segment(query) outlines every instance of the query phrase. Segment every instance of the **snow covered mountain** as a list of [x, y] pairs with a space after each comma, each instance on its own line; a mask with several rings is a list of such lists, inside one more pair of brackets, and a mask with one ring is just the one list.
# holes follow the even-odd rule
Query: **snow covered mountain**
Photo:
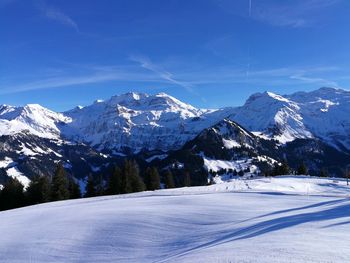
[[292, 141], [296, 138], [311, 138], [314, 136], [305, 127], [302, 116], [300, 114], [300, 108], [298, 104], [286, 98], [271, 92], [265, 92], [263, 93], [252, 94], [242, 107], [237, 108], [230, 118], [241, 124], [249, 130], [267, 138], [273, 138], [282, 143]]
[[272, 154], [276, 145], [275, 141], [266, 140], [251, 133], [235, 122], [227, 119], [224, 119], [215, 125], [202, 131], [196, 138], [188, 142], [184, 147], [192, 150], [204, 156], [214, 159], [221, 159], [228, 160], [256, 157], [261, 154], [270, 152]]
[[60, 139], [60, 129], [57, 127], [62, 123], [66, 123], [70, 122], [70, 119], [62, 114], [54, 112], [43, 107], [37, 104], [29, 104], [23, 107], [16, 107], [5, 105], [0, 105], [0, 136], [7, 135], [12, 135], [24, 132], [28, 132], [33, 135], [44, 138], [55, 139]]
[[[0, 183], [7, 175], [20, 177], [24, 174], [29, 177], [43, 170], [51, 171], [58, 161], [64, 162], [70, 173], [79, 179], [90, 173], [100, 171], [110, 163], [132, 156], [146, 163], [160, 162], [169, 165], [170, 157], [184, 163], [189, 158], [194, 158], [196, 164], [191, 168], [201, 171], [198, 166], [210, 158], [214, 160], [235, 161], [240, 154], [242, 158], [251, 159], [263, 156], [276, 160], [288, 159], [294, 167], [305, 158], [315, 170], [328, 166], [340, 175], [341, 169], [350, 159], [350, 91], [328, 88], [322, 88], [312, 92], [300, 92], [283, 96], [268, 92], [253, 94], [242, 107], [209, 110], [196, 108], [164, 93], [153, 95], [133, 92], [115, 96], [105, 101], [98, 100], [90, 106], [76, 108], [63, 113], [57, 113], [36, 104], [31, 104], [21, 107], [0, 105]], [[203, 160], [196, 160], [199, 155]]]
[[12, 135], [25, 131], [38, 137], [53, 139], [64, 139], [69, 141], [86, 143], [100, 150], [112, 150], [121, 152], [136, 153], [142, 149], [167, 151], [179, 148], [195, 137], [203, 130], [228, 117], [238, 123], [251, 132], [264, 138], [276, 139], [282, 144], [293, 141], [297, 138], [318, 138], [340, 149], [350, 149], [350, 95], [349, 91], [330, 88], [322, 88], [312, 92], [300, 92], [283, 96], [268, 92], [253, 94], [243, 106], [235, 108], [227, 108], [215, 110], [199, 109], [180, 101], [173, 97], [163, 93], [152, 95], [140, 93], [128, 93], [113, 97], [105, 101], [98, 100], [94, 104], [84, 107], [79, 107], [63, 113], [56, 113], [38, 105], [30, 104], [23, 107], [16, 107], [5, 105], [0, 106], [0, 135]]
[[61, 131], [66, 138], [73, 140], [87, 143], [101, 150], [106, 149], [113, 150], [119, 152], [126, 152], [136, 153], [143, 149], [168, 151], [173, 149], [180, 148], [184, 143], [193, 138], [202, 130], [212, 125], [216, 122], [225, 117], [225, 110], [203, 110], [184, 103], [164, 93], [160, 93], [152, 96], [140, 93], [129, 93], [118, 96], [115, 96], [106, 101], [97, 101], [92, 105], [83, 108], [79, 108], [63, 113], [72, 120], [61, 127]]
[[282, 143], [290, 142], [298, 138], [313, 138], [317, 137], [331, 145], [345, 151], [350, 149], [350, 120], [348, 117], [350, 114], [350, 92], [345, 90], [330, 88], [322, 88], [311, 92], [299, 92], [289, 95], [282, 96], [269, 92], [253, 94], [242, 107], [236, 108], [230, 118], [239, 123], [249, 130], [263, 137], [275, 139]]
[[[227, 119], [224, 119], [215, 125], [202, 131], [196, 138], [186, 143], [181, 151], [188, 151], [195, 155], [200, 156], [202, 159], [206, 170], [211, 173], [215, 173], [221, 170], [241, 172], [246, 172], [247, 174], [260, 173], [265, 167], [273, 165], [276, 161], [274, 158], [279, 157], [279, 148], [275, 141], [271, 140], [266, 140], [251, 133], [235, 122]], [[176, 156], [170, 155], [169, 159], [175, 159]], [[198, 167], [202, 164], [199, 161]]]
[[300, 113], [303, 119], [303, 122], [307, 129], [315, 136], [320, 138], [324, 141], [341, 149], [350, 149], [350, 91], [346, 91], [341, 89], [326, 88], [322, 88], [312, 92], [298, 92], [286, 97], [291, 100], [296, 102], [300, 108]]

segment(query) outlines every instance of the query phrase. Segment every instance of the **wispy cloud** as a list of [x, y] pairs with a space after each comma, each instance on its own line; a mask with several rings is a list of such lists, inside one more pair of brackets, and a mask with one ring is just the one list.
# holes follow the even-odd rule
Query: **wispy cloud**
[[143, 82], [161, 82], [160, 78], [155, 78], [149, 75], [127, 67], [126, 69], [121, 66], [96, 66], [86, 65], [84, 66], [80, 65], [80, 70], [74, 70], [79, 72], [79, 74], [73, 75], [71, 74], [72, 68], [51, 70], [47, 76], [41, 76], [41, 80], [24, 81], [23, 79], [21, 83], [0, 83], [0, 94], [12, 94], [30, 91], [51, 89], [55, 88], [76, 86], [113, 81]]
[[290, 79], [299, 80], [306, 83], [317, 84], [323, 86], [338, 88], [339, 88], [339, 86], [337, 82], [329, 80], [323, 78], [315, 77], [308, 77], [301, 74], [297, 74], [299, 75], [294, 75], [290, 76]]
[[169, 84], [183, 88], [188, 92], [204, 101], [206, 100], [200, 95], [200, 89], [204, 87], [229, 87], [233, 88], [252, 87], [259, 87], [265, 89], [281, 88], [294, 86], [295, 87], [312, 87], [317, 88], [323, 86], [334, 87], [338, 88], [342, 86], [336, 81], [341, 81], [344, 76], [349, 76], [349, 74], [341, 68], [328, 66], [290, 67], [251, 70], [248, 77], [244, 68], [234, 67], [227, 65], [220, 67], [200, 67], [193, 65], [186, 67], [182, 64], [173, 64], [171, 68], [177, 73], [171, 73], [159, 65], [154, 63], [145, 57], [138, 56], [134, 56], [129, 59], [134, 62], [122, 65], [86, 65], [67, 63], [61, 64], [61, 67], [41, 71], [39, 80], [37, 72], [35, 72], [21, 79], [15, 78], [0, 79], [0, 94], [9, 94], [39, 90], [69, 87], [83, 87], [90, 84], [103, 83], [139, 83], [149, 83], [155, 89]]
[[192, 85], [184, 81], [181, 81], [175, 78], [173, 74], [168, 71], [165, 70], [159, 66], [151, 62], [149, 58], [141, 56], [137, 56], [133, 55], [134, 56], [130, 56], [130, 60], [139, 63], [141, 67], [150, 71], [156, 74], [161, 78], [168, 82], [179, 86], [185, 88], [188, 92], [195, 93], [193, 89]]
[[332, 6], [339, 3], [344, 0], [303, 0], [283, 1], [265, 0], [267, 1], [253, 0], [236, 1], [226, 0], [216, 0], [219, 6], [226, 12], [233, 13], [231, 14], [242, 16], [274, 26], [285, 27], [303, 27], [312, 25], [323, 18], [322, 12], [329, 9]]
[[[278, 4], [270, 5], [264, 5], [263, 3], [256, 1], [256, 6], [253, 10], [252, 17], [257, 20], [268, 23], [275, 26], [282, 26], [299, 27], [308, 26], [314, 22], [312, 15], [319, 11], [327, 8], [336, 4], [340, 2], [340, 0], [297, 0], [286, 3], [286, 1], [282, 1]], [[316, 18], [320, 18], [319, 13]]]
[[78, 25], [70, 16], [66, 14], [56, 7], [47, 5], [45, 1], [37, 1], [37, 5], [39, 9], [46, 18], [53, 20], [65, 26], [72, 28], [77, 32], [79, 33], [80, 31]]
[[[179, 75], [182, 79], [186, 79], [188, 83], [196, 86], [196, 87], [216, 85], [214, 86], [223, 85], [230, 85], [233, 87], [242, 85], [246, 85], [254, 87], [259, 86], [259, 87], [269, 89], [275, 87], [284, 88], [282, 87], [312, 85], [316, 88], [323, 86], [334, 87], [341, 87], [337, 82], [332, 79], [336, 78], [337, 79], [348, 74], [338, 67], [308, 66], [310, 67], [288, 67], [265, 69], [255, 70], [251, 70], [248, 77], [244, 68], [232, 68], [224, 66], [226, 67], [198, 71], [186, 72]], [[334, 77], [327, 78], [331, 75]]]

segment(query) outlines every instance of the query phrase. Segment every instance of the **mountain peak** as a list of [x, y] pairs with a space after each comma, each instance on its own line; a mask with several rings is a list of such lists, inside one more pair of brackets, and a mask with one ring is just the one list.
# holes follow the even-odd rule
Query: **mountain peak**
[[162, 97], [172, 97], [166, 93], [162, 92], [157, 93], [155, 96]]
[[267, 91], [260, 93], [255, 93], [250, 96], [243, 107], [246, 106], [254, 104], [254, 105], [258, 104], [262, 104], [279, 102], [288, 103], [292, 103], [289, 99], [284, 96], [278, 94], [273, 92]]
[[276, 100], [284, 102], [290, 102], [289, 100], [282, 96], [278, 94], [271, 92], [267, 91], [266, 94], [270, 97]]
[[129, 92], [126, 93], [112, 96], [107, 102], [109, 102], [115, 104], [119, 104], [124, 106], [124, 105], [132, 103], [132, 104], [136, 102], [146, 98], [150, 96], [149, 95], [145, 93]]

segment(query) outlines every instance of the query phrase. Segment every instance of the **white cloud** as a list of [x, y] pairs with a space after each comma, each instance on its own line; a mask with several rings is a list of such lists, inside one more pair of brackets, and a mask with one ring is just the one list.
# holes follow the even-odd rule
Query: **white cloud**
[[45, 1], [40, 1], [36, 3], [38, 3], [38, 6], [41, 11], [46, 18], [53, 20], [59, 23], [68, 27], [70, 27], [77, 31], [78, 33], [80, 32], [79, 29], [78, 24], [69, 16], [57, 8], [52, 6], [48, 6]]
[[210, 69], [199, 71], [186, 72], [179, 75], [182, 79], [186, 79], [188, 83], [199, 87], [202, 85], [210, 85], [214, 86], [222, 84], [236, 86], [241, 84], [245, 84], [269, 88], [278, 86], [278, 87], [282, 88], [286, 86], [297, 86], [314, 84], [315, 88], [322, 86], [339, 87], [340, 85], [336, 82], [326, 77], [328, 76], [332, 76], [337, 79], [348, 74], [341, 69], [342, 68], [328, 66], [328, 67], [319, 66], [291, 67], [276, 68], [256, 70], [252, 69], [247, 77], [246, 68], [231, 68], [228, 66], [220, 68]]
[[174, 75], [151, 62], [148, 58], [140, 56], [131, 56], [130, 59], [131, 60], [140, 64], [141, 67], [146, 69], [156, 74], [161, 78], [173, 84], [180, 86], [184, 88], [188, 91], [192, 93], [194, 93], [194, 91], [192, 85], [186, 82], [175, 79]]
[[302, 74], [297, 74], [299, 75], [294, 75], [290, 76], [290, 79], [299, 80], [305, 83], [314, 83], [323, 86], [338, 88], [339, 88], [339, 86], [337, 82], [329, 80], [323, 78], [315, 77], [309, 77], [305, 76]]
[[169, 83], [183, 88], [188, 92], [204, 100], [199, 94], [202, 87], [218, 87], [221, 85], [228, 87], [240, 87], [241, 84], [248, 85], [255, 87], [259, 86], [268, 89], [275, 87], [284, 88], [282, 87], [298, 86], [305, 87], [305, 85], [317, 88], [321, 86], [339, 87], [340, 85], [335, 80], [340, 80], [349, 74], [341, 68], [328, 66], [291, 67], [251, 70], [248, 77], [245, 68], [233, 67], [228, 65], [223, 67], [200, 67], [193, 65], [186, 67], [181, 63], [176, 63], [171, 66], [176, 69], [176, 75], [165, 70], [160, 66], [153, 63], [147, 58], [133, 55], [130, 59], [138, 64], [133, 63], [124, 65], [92, 65], [65, 63], [63, 68], [56, 68], [44, 71], [45, 75], [41, 71], [39, 80], [37, 71], [27, 76], [20, 81], [15, 78], [0, 79], [0, 94], [9, 94], [29, 91], [50, 89], [63, 87], [80, 86], [91, 84], [111, 82], [116, 83], [126, 82], [131, 83], [150, 83], [154, 89]]
[[29, 91], [50, 89], [62, 87], [77, 86], [86, 84], [101, 83], [111, 81], [145, 82], [162, 82], [157, 78], [153, 78], [147, 74], [141, 73], [134, 68], [122, 69], [123, 65], [119, 67], [115, 66], [101, 66], [81, 65], [80, 73], [76, 75], [71, 75], [72, 68], [60, 69], [53, 71], [46, 77], [41, 76], [41, 80], [27, 81], [24, 83], [0, 83], [0, 94], [11, 94]]

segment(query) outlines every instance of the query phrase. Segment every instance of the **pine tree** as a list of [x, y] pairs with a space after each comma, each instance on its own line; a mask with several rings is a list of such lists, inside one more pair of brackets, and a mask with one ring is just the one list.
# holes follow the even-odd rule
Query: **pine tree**
[[140, 192], [145, 190], [146, 188], [146, 187], [142, 179], [139, 174], [139, 168], [137, 163], [135, 162], [137, 161], [130, 161], [130, 175], [129, 173], [130, 178], [131, 192]]
[[92, 197], [96, 196], [96, 192], [95, 183], [93, 177], [90, 175], [89, 175], [86, 186], [86, 190], [84, 196], [85, 197]]
[[145, 174], [145, 179], [147, 190], [153, 191], [154, 190], [160, 189], [160, 177], [157, 168], [153, 167], [151, 168], [147, 168]]
[[24, 191], [23, 193], [24, 188], [23, 186], [17, 179], [9, 178], [9, 180], [4, 184], [0, 194], [0, 211], [2, 210], [6, 210], [20, 207], [24, 205], [25, 205], [24, 198]]
[[107, 194], [111, 195], [120, 194], [122, 193], [122, 173], [121, 169], [117, 166], [114, 166], [111, 174], [109, 178], [107, 189]]
[[39, 179], [39, 183], [41, 191], [41, 202], [43, 203], [48, 202], [50, 201], [51, 193], [51, 187], [50, 180], [48, 176], [41, 176]]
[[302, 162], [298, 168], [297, 170], [297, 174], [300, 175], [306, 175], [308, 174], [308, 170], [304, 162]]
[[122, 184], [122, 193], [128, 193], [144, 191], [145, 189], [145, 185], [142, 179], [139, 175], [139, 168], [136, 162], [134, 161], [126, 160], [124, 164], [122, 175], [121, 186]]
[[54, 201], [64, 200], [69, 199], [68, 182], [68, 180], [63, 166], [60, 162], [57, 167], [54, 175], [52, 179], [51, 196], [51, 200]]
[[36, 204], [42, 203], [51, 201], [50, 200], [50, 194], [51, 188], [49, 180], [47, 176], [37, 176], [33, 178], [25, 192], [27, 204], [31, 205]]
[[68, 185], [69, 194], [69, 198], [72, 199], [76, 199], [81, 198], [81, 190], [79, 184], [75, 182], [73, 178], [72, 177], [69, 181], [69, 187]]
[[276, 161], [274, 168], [272, 172], [272, 176], [285, 175], [291, 174], [290, 173], [290, 169], [287, 162], [285, 161], [284, 160], [280, 166]]
[[329, 176], [328, 171], [324, 168], [323, 167], [320, 171], [320, 172], [319, 176], [322, 177], [328, 177]]
[[100, 196], [104, 195], [106, 191], [105, 186], [105, 181], [101, 173], [100, 175], [98, 175], [96, 179], [97, 179], [96, 182], [95, 186], [96, 192], [96, 196]]
[[121, 187], [122, 185], [121, 189], [122, 191], [120, 192], [124, 194], [127, 193], [131, 193], [132, 191], [131, 181], [132, 167], [131, 167], [132, 165], [130, 161], [129, 160], [125, 160], [122, 174]]
[[190, 174], [187, 170], [184, 174], [184, 178], [183, 185], [186, 187], [190, 187], [191, 185], [191, 179]]
[[175, 184], [173, 175], [170, 170], [167, 170], [164, 175], [166, 188], [175, 188]]

